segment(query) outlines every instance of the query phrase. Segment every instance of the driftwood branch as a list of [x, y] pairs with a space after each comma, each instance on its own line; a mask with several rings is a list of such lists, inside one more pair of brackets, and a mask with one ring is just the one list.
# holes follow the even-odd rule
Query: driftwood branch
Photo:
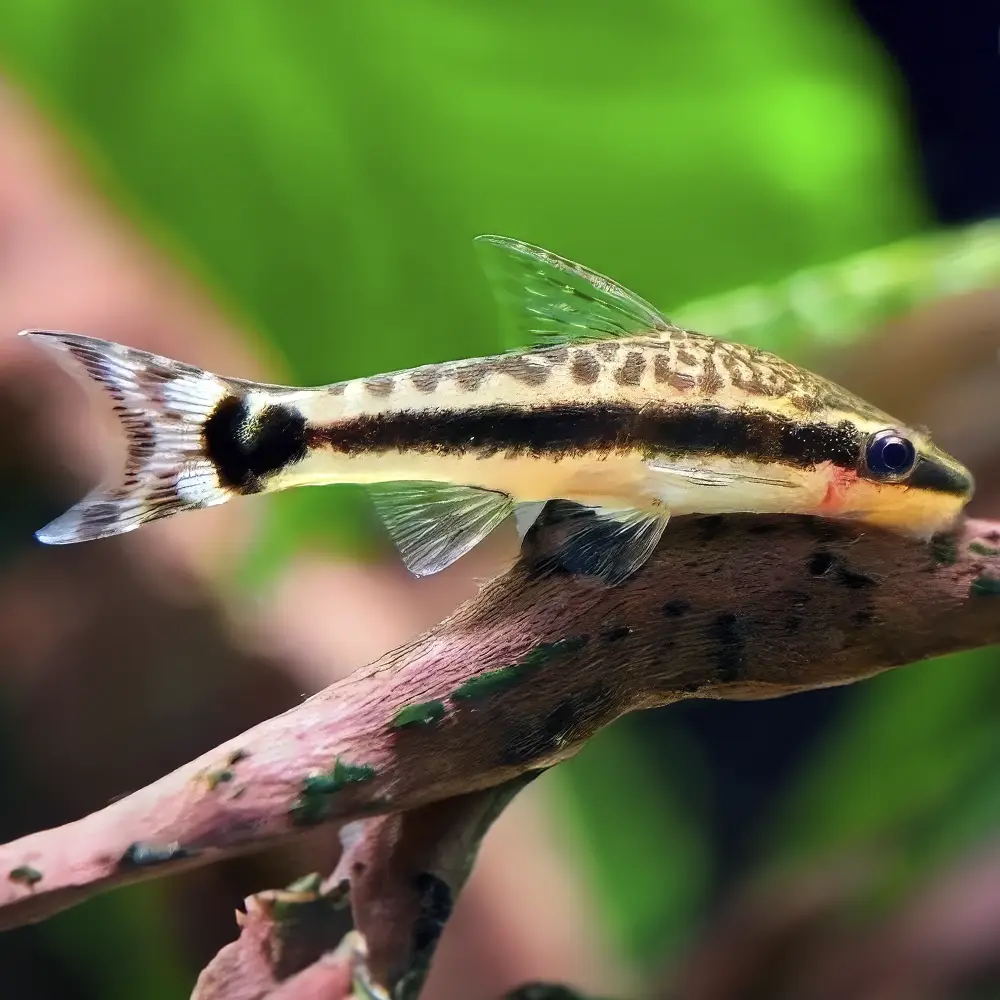
[[[76, 822], [22, 838], [0, 848], [0, 928], [38, 920], [99, 891], [262, 847], [318, 824], [347, 824], [370, 818], [346, 859], [381, 842], [365, 877], [351, 887], [357, 927], [374, 928], [371, 915], [396, 892], [400, 924], [380, 931], [401, 936], [396, 942], [366, 941], [368, 967], [394, 983], [412, 972], [412, 937], [402, 941], [421, 907], [413, 895], [414, 863], [458, 891], [464, 866], [444, 860], [456, 843], [475, 844], [499, 792], [480, 800], [474, 793], [497, 788], [574, 754], [593, 733], [622, 714], [690, 697], [759, 698], [852, 681], [930, 656], [1000, 642], [1000, 523], [971, 521], [929, 543], [817, 519], [738, 516], [678, 519], [648, 565], [624, 585], [611, 589], [549, 565], [560, 528], [542, 523], [528, 536], [520, 562], [435, 629], [399, 650], [148, 786]], [[382, 866], [402, 848], [416, 852], [403, 880]], [[336, 955], [322, 961], [336, 969]]]
[[[534, 775], [527, 773], [500, 786], [407, 811], [360, 820], [342, 827], [343, 854], [336, 870], [324, 884], [318, 875], [307, 876], [285, 890], [264, 892], [248, 898], [239, 940], [223, 949], [201, 975], [191, 1000], [238, 1000], [265, 997], [269, 1000], [348, 1000], [357, 981], [362, 992], [379, 998], [390, 989], [394, 1000], [416, 1000], [453, 904], [469, 875], [482, 838], [497, 815]], [[340, 942], [338, 911], [349, 900], [356, 930]]]

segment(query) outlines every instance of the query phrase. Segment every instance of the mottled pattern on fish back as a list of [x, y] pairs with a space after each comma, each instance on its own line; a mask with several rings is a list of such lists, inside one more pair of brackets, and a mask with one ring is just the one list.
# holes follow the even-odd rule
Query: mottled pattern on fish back
[[432, 365], [333, 385], [328, 390], [337, 400], [335, 411], [338, 417], [386, 411], [459, 409], [497, 405], [542, 406], [553, 403], [651, 403], [693, 402], [768, 410], [793, 418], [815, 419], [818, 413], [831, 420], [862, 417], [887, 426], [891, 418], [838, 385], [755, 348], [722, 341], [690, 331], [671, 329], [654, 334], [596, 342], [539, 347], [495, 356]]

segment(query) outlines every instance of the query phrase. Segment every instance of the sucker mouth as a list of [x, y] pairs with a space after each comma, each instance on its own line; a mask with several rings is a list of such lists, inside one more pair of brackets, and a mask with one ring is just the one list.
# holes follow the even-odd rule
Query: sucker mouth
[[963, 497], [971, 496], [974, 488], [974, 481], [969, 473], [954, 465], [932, 457], [921, 456], [907, 483], [913, 487]]

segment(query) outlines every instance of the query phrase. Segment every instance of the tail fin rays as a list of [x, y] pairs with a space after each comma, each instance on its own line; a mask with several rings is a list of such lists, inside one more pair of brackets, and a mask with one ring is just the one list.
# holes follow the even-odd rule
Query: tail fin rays
[[[105, 482], [35, 534], [43, 544], [66, 544], [98, 539], [132, 531], [144, 523], [186, 510], [216, 505], [229, 499], [229, 492], [220, 484], [214, 464], [204, 453], [203, 425], [221, 401], [239, 391], [233, 383], [197, 368], [153, 354], [94, 338], [56, 331], [30, 330], [21, 331], [43, 347], [71, 356], [112, 399], [115, 412], [126, 435], [127, 448], [124, 472], [118, 479]], [[70, 370], [80, 375], [75, 364]]]

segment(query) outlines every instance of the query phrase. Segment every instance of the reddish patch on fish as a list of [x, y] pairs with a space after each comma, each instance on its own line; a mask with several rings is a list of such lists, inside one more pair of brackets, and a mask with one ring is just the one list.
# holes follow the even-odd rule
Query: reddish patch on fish
[[858, 477], [856, 471], [842, 468], [828, 462], [827, 469], [829, 480], [825, 494], [818, 506], [818, 513], [825, 514], [834, 514], [842, 510], [849, 492], [856, 482]]

